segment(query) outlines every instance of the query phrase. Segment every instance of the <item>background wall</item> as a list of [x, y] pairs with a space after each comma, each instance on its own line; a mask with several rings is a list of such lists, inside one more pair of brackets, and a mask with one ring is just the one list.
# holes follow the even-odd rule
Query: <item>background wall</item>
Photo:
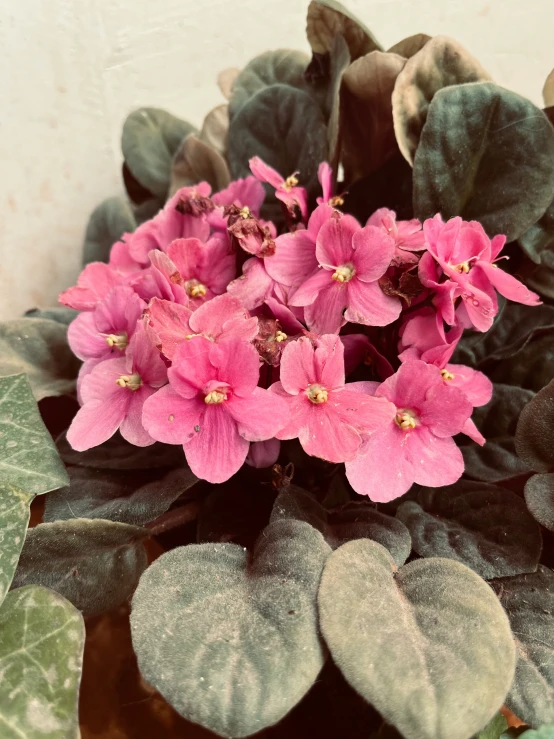
[[[199, 125], [206, 111], [223, 100], [215, 82], [218, 71], [229, 66], [243, 66], [251, 57], [266, 49], [285, 47], [309, 50], [304, 31], [307, 0], [56, 0], [0, 0], [0, 319], [17, 316], [30, 307], [53, 305], [60, 291], [74, 282], [79, 269], [83, 234], [90, 211], [105, 197], [121, 192], [119, 138], [123, 120], [130, 110], [141, 105], [162, 107]], [[418, 32], [452, 35], [478, 58], [499, 84], [509, 87], [541, 104], [541, 88], [554, 63], [554, 0], [343, 0], [371, 29], [386, 49], [401, 38]]]

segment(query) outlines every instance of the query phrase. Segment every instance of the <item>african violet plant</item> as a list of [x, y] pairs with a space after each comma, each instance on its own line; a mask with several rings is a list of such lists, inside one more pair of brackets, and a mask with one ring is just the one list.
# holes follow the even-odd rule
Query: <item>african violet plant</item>
[[[222, 736], [460, 739], [552, 736], [554, 720], [554, 257], [554, 115], [494, 83], [476, 60], [452, 39], [418, 34], [384, 52], [369, 31], [334, 0], [315, 0], [309, 4], [307, 30], [313, 53], [270, 51], [218, 80], [228, 102], [208, 114], [201, 131], [160, 110], [144, 108], [130, 115], [123, 128], [123, 176], [129, 199], [111, 198], [94, 211], [87, 230], [83, 272], [59, 298], [64, 308], [36, 311], [1, 326], [0, 441], [1, 526], [0, 583], [6, 597], [0, 609], [0, 724], [6, 737], [75, 737], [85, 615], [91, 656], [98, 617], [124, 610], [147, 697], [125, 705], [152, 705], [155, 691], [174, 709], [172, 726], [148, 723], [147, 736], [188, 736], [186, 719]], [[105, 719], [122, 736], [143, 736], [129, 718]], [[33, 501], [33, 526], [27, 531], [32, 498], [51, 490], [42, 509]], [[80, 725], [88, 737], [86, 678]], [[31, 389], [57, 450], [39, 420]], [[544, 102], [553, 103], [550, 77]]]

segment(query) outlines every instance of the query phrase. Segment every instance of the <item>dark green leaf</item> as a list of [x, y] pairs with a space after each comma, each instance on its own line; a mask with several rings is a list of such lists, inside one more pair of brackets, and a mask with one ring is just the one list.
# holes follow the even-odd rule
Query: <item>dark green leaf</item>
[[142, 573], [148, 564], [143, 541], [150, 533], [142, 528], [100, 519], [74, 519], [40, 524], [29, 530], [20, 558], [13, 582], [15, 588], [30, 584], [51, 588], [65, 597], [87, 616], [97, 615], [117, 606], [132, 594]]
[[531, 477], [526, 484], [525, 489], [525, 499], [528, 508], [531, 513], [538, 522], [550, 531], [554, 531], [554, 473], [547, 474], [538, 474]]
[[282, 491], [276, 499], [270, 521], [289, 519], [304, 521], [320, 531], [333, 549], [352, 539], [367, 538], [376, 541], [388, 550], [398, 566], [405, 562], [411, 552], [411, 539], [406, 526], [399, 520], [380, 512], [370, 503], [352, 502], [331, 513], [327, 512], [309, 493], [295, 486], [291, 486]]
[[72, 353], [67, 342], [67, 327], [56, 321], [40, 318], [35, 319], [22, 318], [0, 323], [0, 378], [22, 373], [26, 373], [37, 401], [49, 396], [74, 393], [76, 379], [80, 365], [79, 361]]
[[230, 176], [227, 163], [221, 154], [193, 134], [186, 137], [175, 153], [172, 163], [169, 197], [182, 187], [187, 187], [206, 180], [215, 192], [227, 187], [230, 181]]
[[34, 495], [25, 492], [7, 483], [0, 483], [0, 606], [10, 587], [24, 541], [30, 516], [30, 511], [29, 507]]
[[307, 23], [307, 36], [313, 52], [317, 54], [324, 54], [331, 51], [335, 37], [340, 34], [346, 39], [352, 61], [374, 50], [382, 50], [382, 48], [369, 29], [337, 0], [312, 0], [308, 8]]
[[455, 484], [441, 488], [424, 488], [419, 492], [417, 502], [405, 502], [398, 508], [397, 515], [407, 526], [412, 537], [414, 551], [422, 557], [444, 557], [456, 560], [468, 566], [485, 579], [534, 572], [538, 564], [542, 546], [540, 530], [521, 498], [509, 490], [479, 482], [461, 480]]
[[518, 278], [528, 287], [532, 290], [538, 293], [543, 297], [554, 299], [554, 268], [548, 264], [546, 262], [550, 260], [553, 249], [548, 252], [549, 258], [545, 260], [544, 264], [537, 265], [530, 260], [524, 257], [518, 269]]
[[506, 704], [519, 718], [534, 727], [546, 722], [554, 722], [554, 572], [540, 564], [536, 573], [499, 579], [491, 582], [508, 614], [516, 643], [517, 659], [515, 677]]
[[145, 471], [133, 473], [129, 471], [123, 473], [114, 471], [81, 467], [69, 467], [70, 485], [47, 496], [43, 518], [44, 522], [50, 522], [77, 518], [102, 519], [141, 526], [152, 521], [162, 514], [182, 495], [198, 481], [189, 469], [185, 467], [172, 470], [162, 476], [158, 475], [151, 481], [145, 480]]
[[158, 198], [164, 200], [168, 194], [172, 158], [184, 138], [191, 133], [196, 133], [195, 127], [163, 110], [155, 108], [141, 108], [131, 113], [124, 123], [121, 142], [122, 151], [127, 167], [140, 184]]
[[444, 88], [437, 92], [431, 102], [414, 162], [414, 207], [417, 217], [424, 219], [440, 212], [445, 219], [459, 215], [466, 220], [479, 220], [490, 235], [505, 234], [509, 242], [517, 239], [544, 214], [551, 201], [554, 188], [554, 130], [542, 111], [525, 98], [488, 82], [483, 82]]
[[514, 438], [518, 419], [521, 411], [534, 395], [532, 391], [508, 385], [495, 384], [491, 401], [484, 406], [475, 409], [472, 418], [487, 441], [483, 447], [471, 441], [462, 447], [466, 474], [473, 479], [489, 482], [498, 482], [512, 478], [529, 471], [529, 467], [516, 455]]
[[332, 553], [325, 566], [319, 592], [320, 626], [333, 658], [350, 684], [408, 739], [468, 739], [488, 722], [501, 706], [512, 681], [515, 661], [515, 649], [506, 615], [489, 586], [467, 567], [455, 561], [438, 558], [416, 560], [398, 570], [387, 550], [375, 542], [364, 539], [349, 542]]
[[79, 313], [78, 311], [64, 306], [55, 306], [57, 307], [45, 308], [34, 308], [25, 312], [24, 317], [27, 318], [35, 318], [51, 320], [62, 324], [68, 326]]
[[0, 379], [0, 482], [12, 484], [34, 495], [45, 493], [68, 484], [68, 477], [63, 464], [49, 435], [40, 417], [37, 406], [32, 394], [28, 379], [25, 375], [17, 375]]
[[83, 249], [83, 264], [85, 265], [91, 262], [108, 262], [112, 245], [121, 239], [124, 233], [133, 232], [137, 225], [131, 206], [128, 200], [122, 197], [111, 197], [101, 203], [92, 213], [88, 222]]
[[554, 328], [536, 333], [524, 346], [508, 359], [497, 363], [489, 368], [487, 374], [494, 383], [503, 383], [528, 389], [536, 392], [548, 384], [554, 375]]
[[520, 246], [530, 259], [537, 265], [545, 266], [550, 268], [554, 268], [554, 200], [541, 218], [519, 237], [519, 242]]
[[9, 592], [0, 610], [0, 668], [2, 672], [2, 689], [0, 693], [0, 731], [3, 739], [68, 739], [79, 736], [78, 711], [78, 695], [81, 676], [85, 631], [82, 616], [70, 603], [58, 594], [41, 587], [30, 586]]
[[538, 392], [522, 410], [518, 421], [515, 439], [516, 450], [521, 459], [532, 469], [538, 472], [548, 472], [554, 469], [554, 379], [549, 384]]
[[244, 548], [234, 544], [204, 544], [177, 548], [163, 555], [144, 573], [133, 599], [131, 622], [134, 647], [142, 675], [185, 717], [225, 737], [245, 737], [277, 722], [300, 700], [313, 684], [324, 662], [324, 651], [317, 632], [316, 595], [322, 568], [330, 550], [320, 533], [305, 523], [293, 521], [278, 521], [264, 530], [250, 559]]
[[488, 725], [477, 734], [476, 739], [501, 739], [502, 733], [509, 727], [506, 719], [502, 713], [499, 713], [487, 724]]
[[554, 739], [554, 725], [552, 724], [542, 726], [536, 730], [532, 729], [523, 732], [518, 736], [521, 736], [521, 739]]

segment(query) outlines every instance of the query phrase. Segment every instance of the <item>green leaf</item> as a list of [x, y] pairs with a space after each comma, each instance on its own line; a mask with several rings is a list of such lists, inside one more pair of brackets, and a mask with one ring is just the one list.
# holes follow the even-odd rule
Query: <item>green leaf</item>
[[549, 384], [538, 392], [522, 410], [518, 421], [515, 439], [515, 447], [520, 458], [533, 470], [544, 473], [554, 470], [554, 379]]
[[186, 467], [175, 469], [164, 474], [146, 475], [144, 470], [123, 472], [81, 467], [70, 467], [68, 471], [70, 478], [70, 485], [52, 493], [46, 499], [43, 519], [44, 523], [77, 518], [102, 519], [141, 526], [152, 521], [169, 509], [172, 504], [198, 481], [191, 471]]
[[537, 730], [531, 729], [520, 734], [521, 739], [554, 739], [554, 724], [547, 725], [540, 726]]
[[489, 235], [506, 234], [508, 242], [517, 239], [544, 214], [551, 201], [554, 188], [554, 129], [540, 109], [519, 95], [488, 82], [480, 82], [443, 88], [436, 93], [429, 107], [414, 161], [414, 207], [417, 217], [423, 220], [440, 212], [445, 219], [458, 215], [467, 220], [479, 220]]
[[112, 245], [121, 239], [124, 233], [133, 232], [137, 225], [130, 203], [125, 197], [112, 197], [103, 201], [92, 213], [89, 219], [86, 231], [83, 249], [83, 265], [93, 262], [108, 262]]
[[173, 195], [179, 188], [190, 186], [202, 181], [207, 181], [215, 191], [221, 190], [227, 187], [230, 181], [230, 175], [226, 160], [220, 153], [191, 133], [184, 140], [175, 153], [172, 163], [169, 196]]
[[529, 258], [537, 265], [550, 268], [554, 268], [554, 199], [542, 217], [519, 237], [519, 243], [522, 249]]
[[498, 713], [487, 725], [487, 726], [478, 733], [476, 739], [500, 739], [502, 734], [508, 727], [508, 723], [502, 713]]
[[10, 587], [24, 541], [30, 517], [30, 503], [35, 496], [6, 483], [0, 483], [0, 606]]
[[9, 592], [0, 609], [0, 668], [2, 676], [2, 689], [0, 693], [0, 733], [3, 739], [62, 739], [79, 736], [77, 708], [85, 633], [82, 616], [71, 604], [58, 594], [41, 587], [30, 586]]
[[28, 585], [42, 585], [60, 593], [87, 616], [94, 616], [116, 607], [133, 593], [140, 576], [147, 566], [147, 558], [143, 543], [149, 532], [143, 528], [100, 519], [81, 519], [39, 524], [29, 530], [21, 554], [13, 582], [13, 588]]
[[549, 263], [553, 252], [552, 248], [547, 252], [548, 256], [543, 264], [537, 265], [530, 260], [524, 257], [518, 269], [518, 278], [527, 286], [532, 290], [547, 298], [554, 299], [554, 269]]
[[514, 681], [505, 702], [508, 708], [529, 725], [536, 726], [546, 722], [554, 723], [554, 572], [540, 564], [536, 573], [522, 575], [499, 579], [491, 582], [508, 615], [516, 643], [517, 661]]
[[320, 627], [333, 659], [351, 686], [377, 709], [407, 739], [468, 739], [488, 722], [501, 706], [512, 681], [515, 662], [515, 649], [507, 617], [490, 587], [470, 569], [455, 561], [440, 558], [416, 560], [398, 570], [388, 551], [375, 542], [364, 540], [350, 541], [332, 553], [324, 568], [319, 593]]
[[373, 505], [363, 502], [352, 502], [331, 513], [327, 512], [308, 492], [293, 485], [280, 492], [274, 504], [271, 521], [290, 519], [305, 521], [320, 531], [333, 549], [352, 539], [367, 538], [376, 541], [387, 549], [399, 567], [405, 562], [411, 552], [411, 538], [406, 526], [399, 520], [378, 511]]
[[[412, 56], [398, 76], [392, 97], [392, 112], [394, 119], [394, 129], [399, 147], [403, 155], [412, 165], [431, 102], [438, 91], [446, 87], [472, 82], [489, 81], [491, 77], [477, 60], [458, 42], [445, 36], [435, 36], [426, 40], [420, 50]], [[396, 50], [397, 55], [403, 53]]]
[[140, 108], [129, 115], [124, 123], [121, 141], [122, 152], [128, 169], [140, 184], [158, 198], [164, 200], [168, 193], [172, 158], [184, 138], [191, 133], [196, 133], [195, 127], [163, 110], [155, 108]]
[[27, 318], [33, 318], [46, 319], [60, 323], [66, 326], [70, 324], [79, 313], [79, 311], [63, 306], [54, 306], [56, 307], [44, 308], [34, 308], [25, 312], [24, 317]]
[[526, 483], [524, 493], [525, 497], [525, 501], [530, 512], [539, 523], [551, 531], [554, 531], [554, 473], [547, 474], [538, 474], [531, 477]]
[[509, 359], [496, 363], [494, 367], [490, 367], [487, 374], [494, 383], [503, 383], [522, 387], [536, 392], [548, 384], [554, 375], [554, 328], [537, 334], [513, 355]]
[[32, 394], [28, 378], [24, 375], [16, 375], [10, 377], [0, 378], [0, 482], [12, 484], [34, 495], [45, 493], [68, 484], [68, 476], [51, 439], [40, 417], [37, 406]]
[[487, 404], [474, 410], [472, 418], [487, 441], [483, 448], [471, 440], [462, 447], [466, 474], [473, 479], [494, 483], [509, 479], [528, 472], [529, 468], [516, 454], [514, 438], [518, 419], [521, 411], [534, 395], [532, 391], [508, 385], [494, 384], [492, 400]]
[[324, 662], [324, 651], [317, 632], [316, 595], [322, 568], [330, 550], [320, 533], [305, 523], [293, 521], [278, 521], [264, 530], [251, 557], [242, 547], [234, 544], [203, 544], [177, 548], [161, 556], [144, 573], [134, 596], [131, 618], [133, 642], [142, 675], [186, 718], [226, 737], [244, 737], [276, 723], [301, 699], [313, 684]]
[[456, 560], [469, 567], [484, 579], [534, 572], [537, 568], [542, 546], [540, 529], [528, 511], [522, 498], [509, 490], [485, 483], [460, 480], [456, 484], [441, 488], [425, 488], [420, 491], [416, 502], [404, 502], [397, 511], [398, 518], [406, 524], [412, 537], [414, 551], [422, 557], [444, 557]]
[[308, 8], [307, 23], [307, 36], [313, 52], [321, 55], [331, 51], [335, 37], [340, 34], [346, 40], [352, 61], [374, 50], [382, 50], [381, 46], [367, 27], [353, 14], [337, 0], [312, 0]]
[[56, 321], [39, 318], [35, 319], [21, 318], [0, 323], [0, 378], [22, 373], [26, 373], [37, 401], [46, 397], [74, 393], [76, 380], [81, 362], [74, 356], [67, 343], [67, 327]]

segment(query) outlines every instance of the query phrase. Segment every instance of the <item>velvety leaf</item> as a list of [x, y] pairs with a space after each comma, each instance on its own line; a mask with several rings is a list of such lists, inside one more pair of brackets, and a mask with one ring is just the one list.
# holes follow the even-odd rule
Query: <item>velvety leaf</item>
[[2, 689], [0, 693], [0, 716], [1, 736], [6, 739], [67, 739], [79, 736], [78, 719], [78, 698], [81, 675], [85, 630], [82, 616], [70, 603], [58, 594], [42, 587], [30, 586], [13, 591], [8, 594], [0, 610], [0, 662], [2, 666]]
[[308, 8], [307, 23], [307, 34], [308, 40], [314, 53], [323, 54], [330, 52], [335, 36], [340, 34], [346, 39], [352, 61], [374, 50], [382, 50], [381, 46], [366, 26], [359, 21], [349, 10], [336, 0], [312, 0]]
[[305, 523], [279, 520], [264, 530], [251, 557], [242, 547], [234, 544], [214, 544], [192, 545], [171, 550], [155, 561], [144, 573], [134, 596], [131, 623], [134, 647], [142, 674], [183, 716], [225, 737], [245, 737], [279, 721], [304, 695], [315, 681], [324, 661], [324, 651], [317, 632], [316, 594], [323, 565], [330, 550], [320, 533]]
[[554, 376], [554, 328], [537, 333], [521, 348], [507, 360], [501, 361], [490, 367], [487, 372], [489, 378], [495, 383], [503, 383], [517, 386], [537, 392], [547, 385]]
[[241, 70], [236, 67], [232, 67], [222, 70], [218, 75], [217, 82], [219, 88], [225, 99], [229, 100], [232, 93], [233, 86]]
[[468, 739], [488, 722], [501, 706], [512, 681], [515, 659], [515, 649], [506, 615], [489, 586], [467, 567], [455, 561], [438, 558], [416, 560], [398, 570], [388, 551], [375, 542], [364, 539], [346, 543], [330, 555], [323, 572], [319, 593], [320, 626], [333, 658], [350, 684], [408, 739]]
[[155, 108], [141, 108], [128, 115], [123, 127], [121, 142], [122, 151], [127, 167], [140, 184], [158, 198], [165, 199], [168, 192], [172, 158], [184, 138], [197, 130], [192, 125], [163, 110]]
[[164, 201], [157, 198], [152, 198], [145, 201], [140, 204], [133, 207], [133, 211], [137, 222], [137, 226], [154, 217], [160, 210], [163, 205]]
[[70, 485], [52, 493], [46, 500], [43, 521], [48, 522], [78, 518], [102, 519], [141, 526], [152, 521], [169, 509], [174, 502], [198, 481], [191, 471], [185, 467], [172, 470], [161, 476], [159, 474], [152, 480], [145, 480], [145, 471], [120, 473], [115, 471], [94, 469], [86, 467], [70, 467], [68, 471], [70, 478]]
[[543, 526], [551, 531], [554, 531], [554, 473], [547, 474], [538, 474], [531, 477], [526, 483], [524, 494], [528, 509], [535, 519]]
[[516, 643], [517, 657], [515, 676], [511, 689], [506, 699], [506, 704], [521, 720], [532, 726], [538, 726], [543, 723], [554, 723], [554, 572], [540, 564], [536, 573], [522, 575], [496, 580], [491, 583], [496, 591], [508, 615]]
[[0, 606], [10, 586], [24, 541], [30, 517], [30, 503], [35, 496], [7, 483], [0, 483]]
[[68, 326], [79, 313], [78, 311], [64, 306], [55, 306], [57, 307], [45, 308], [34, 308], [25, 312], [24, 317], [27, 318], [35, 318], [51, 320], [62, 324]]
[[87, 616], [97, 615], [117, 606], [132, 594], [142, 573], [148, 564], [143, 541], [150, 533], [142, 528], [100, 519], [93, 520], [77, 518], [70, 520], [39, 524], [28, 531], [13, 582], [15, 589], [24, 585], [42, 585], [56, 591], [65, 597]]
[[506, 234], [508, 242], [517, 239], [544, 214], [551, 201], [554, 188], [554, 129], [541, 111], [527, 99], [492, 83], [483, 82], [447, 87], [437, 92], [430, 103], [414, 162], [414, 207], [417, 217], [424, 219], [440, 212], [445, 219], [459, 215], [465, 219], [480, 221], [489, 235]]
[[285, 85], [305, 90], [304, 72], [309, 62], [309, 56], [304, 52], [287, 49], [280, 49], [273, 51], [267, 51], [259, 55], [250, 61], [244, 69], [240, 71], [234, 80], [229, 101], [229, 116], [231, 121], [245, 104], [258, 93], [267, 88], [274, 85]]
[[551, 261], [552, 250], [554, 247], [549, 247], [549, 250], [542, 253], [546, 256], [544, 264], [537, 265], [530, 260], [525, 258], [519, 267], [518, 272], [518, 278], [529, 288], [544, 298], [554, 299], [554, 267], [546, 263]]
[[[306, 92], [280, 84], [262, 89], [244, 104], [237, 115], [232, 118], [229, 131], [228, 158], [233, 178], [246, 177], [250, 172], [248, 162], [250, 158], [257, 155], [285, 177], [299, 170], [299, 183], [311, 193], [320, 193], [317, 178], [318, 164], [326, 158], [326, 125], [319, 106]], [[311, 134], [306, 136], [306, 130]]]
[[554, 106], [554, 68], [548, 76], [543, 87], [543, 96], [545, 107]]
[[169, 196], [173, 195], [180, 188], [190, 186], [202, 181], [207, 181], [215, 191], [223, 189], [230, 183], [230, 176], [226, 161], [219, 152], [193, 134], [189, 134], [184, 140], [175, 153], [171, 169], [171, 179], [169, 189]]
[[379, 511], [369, 503], [361, 502], [352, 502], [341, 507], [338, 511], [328, 512], [306, 491], [293, 485], [281, 491], [276, 499], [270, 521], [289, 519], [304, 521], [320, 531], [330, 546], [335, 549], [351, 539], [367, 538], [376, 541], [387, 549], [398, 566], [402, 565], [409, 556], [411, 549], [410, 535], [405, 525], [400, 521]]
[[417, 502], [405, 502], [398, 508], [397, 517], [409, 527], [414, 549], [421, 557], [444, 557], [456, 560], [469, 567], [485, 579], [534, 572], [538, 564], [542, 545], [540, 529], [528, 511], [522, 498], [509, 490], [485, 483], [460, 480], [456, 484], [441, 488], [424, 488], [419, 492]]
[[68, 483], [68, 476], [54, 444], [42, 421], [27, 378], [24, 374], [9, 377], [0, 378], [0, 483], [7, 483], [18, 487], [33, 495], [45, 493], [58, 488]]
[[[338, 166], [341, 155], [339, 144], [341, 123], [341, 92], [343, 75], [350, 65], [351, 59], [348, 46], [343, 36], [339, 34], [335, 36], [329, 56], [329, 78], [323, 85], [325, 92], [323, 99], [323, 108], [328, 119], [327, 126], [327, 138], [328, 150], [326, 158], [331, 165], [334, 173], [338, 173]], [[314, 88], [316, 95], [318, 90]]]
[[427, 117], [430, 104], [437, 92], [443, 88], [464, 83], [486, 81], [491, 80], [490, 76], [477, 60], [462, 46], [456, 41], [445, 36], [436, 36], [425, 41], [420, 50], [412, 56], [398, 76], [392, 97], [392, 110], [394, 121], [394, 129], [400, 150], [410, 164], [414, 164], [414, 158]]
[[83, 264], [85, 265], [91, 262], [108, 262], [112, 245], [120, 240], [124, 233], [134, 232], [137, 224], [129, 201], [122, 197], [111, 197], [101, 203], [92, 213], [88, 222], [83, 249]]
[[521, 459], [532, 469], [538, 472], [548, 472], [554, 469], [554, 379], [549, 384], [538, 392], [522, 410], [518, 421], [515, 439], [516, 450]]
[[496, 716], [494, 716], [484, 729], [483, 729], [477, 734], [476, 739], [500, 739], [504, 731], [508, 728], [508, 724], [503, 714], [499, 712]]
[[396, 54], [373, 51], [353, 62], [343, 74], [340, 101], [341, 108], [340, 125], [342, 161], [349, 182], [365, 176], [378, 168], [397, 151], [397, 146], [393, 126], [391, 95], [398, 75], [406, 63], [404, 58]]
[[70, 350], [67, 341], [67, 328], [59, 322], [41, 318], [35, 319], [21, 318], [0, 323], [0, 378], [22, 373], [27, 373], [36, 401], [52, 395], [71, 394], [74, 390], [80, 363]]
[[128, 470], [152, 469], [176, 466], [184, 463], [183, 447], [158, 443], [145, 447], [137, 447], [124, 440], [120, 435], [116, 434], [103, 444], [83, 452], [77, 452], [68, 444], [65, 433], [56, 439], [56, 445], [59, 453], [65, 464], [99, 469]]
[[462, 447], [465, 465], [465, 474], [474, 479], [489, 482], [498, 482], [512, 478], [529, 471], [529, 467], [516, 455], [514, 439], [518, 419], [521, 411], [534, 395], [531, 391], [509, 385], [495, 384], [492, 399], [488, 404], [474, 410], [472, 418], [487, 441], [483, 448], [473, 441]]
[[401, 40], [388, 49], [388, 53], [392, 53], [397, 54], [407, 59], [411, 58], [423, 48], [432, 37], [423, 33], [419, 33]]
[[227, 143], [229, 124], [229, 106], [226, 104], [215, 106], [205, 117], [199, 137], [201, 141], [205, 143], [224, 157], [227, 147]]
[[519, 237], [519, 244], [528, 257], [536, 264], [545, 266], [550, 268], [554, 268], [554, 199], [543, 216]]

